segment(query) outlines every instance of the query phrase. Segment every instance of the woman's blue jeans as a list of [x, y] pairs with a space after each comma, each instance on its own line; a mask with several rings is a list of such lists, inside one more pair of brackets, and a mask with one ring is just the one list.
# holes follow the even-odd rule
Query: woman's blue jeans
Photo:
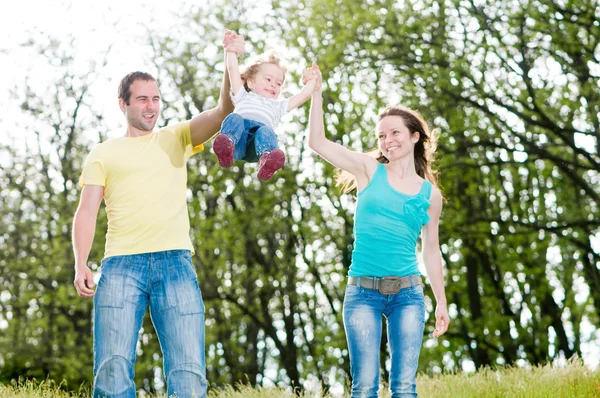
[[94, 397], [134, 398], [137, 394], [134, 379], [134, 365], [136, 358], [136, 346], [144, 315], [149, 303], [151, 318], [158, 336], [163, 356], [164, 371], [168, 396], [186, 397], [205, 397], [207, 387], [205, 361], [204, 306], [190, 252], [186, 250], [171, 250], [159, 252], [108, 257], [102, 261], [101, 274], [94, 299]]
[[389, 347], [391, 355], [390, 386], [392, 398], [407, 397], [416, 397], [416, 374], [424, 330], [425, 312], [423, 286], [414, 286], [402, 289], [396, 294], [383, 294], [378, 291], [348, 284], [345, 294], [343, 312], [343, 318], [349, 351], [352, 382], [351, 396], [363, 398], [377, 397], [380, 374], [380, 345], [382, 333], [382, 316], [387, 317]]
[[248, 162], [256, 162], [263, 153], [272, 151], [278, 147], [278, 141], [275, 132], [269, 127], [259, 122], [250, 119], [246, 119], [235, 113], [230, 113], [224, 120], [221, 127], [221, 133], [226, 135], [230, 138], [234, 145], [234, 152], [233, 157], [237, 160], [244, 160]]

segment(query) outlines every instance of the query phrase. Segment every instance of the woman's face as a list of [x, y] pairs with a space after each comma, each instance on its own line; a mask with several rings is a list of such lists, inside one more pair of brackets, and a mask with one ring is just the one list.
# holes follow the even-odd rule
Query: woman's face
[[413, 154], [414, 148], [419, 139], [419, 133], [415, 133], [411, 134], [409, 130], [406, 126], [402, 117], [398, 116], [386, 116], [377, 123], [377, 130], [379, 148], [384, 156], [390, 161], [400, 159]]

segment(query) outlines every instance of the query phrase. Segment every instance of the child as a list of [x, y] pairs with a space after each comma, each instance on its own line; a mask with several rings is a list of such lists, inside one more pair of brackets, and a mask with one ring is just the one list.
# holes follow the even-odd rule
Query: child
[[288, 99], [278, 100], [285, 78], [286, 69], [282, 67], [276, 54], [263, 55], [259, 60], [249, 66], [240, 74], [236, 53], [227, 48], [237, 35], [227, 30], [222, 41], [226, 51], [226, 58], [235, 109], [222, 123], [221, 131], [213, 143], [213, 149], [221, 166], [227, 168], [231, 167], [234, 159], [259, 163], [258, 179], [267, 180], [285, 164], [285, 156], [282, 150], [277, 148], [278, 142], [274, 130], [282, 116], [301, 105], [309, 99], [315, 85], [315, 78], [310, 79], [299, 93]]

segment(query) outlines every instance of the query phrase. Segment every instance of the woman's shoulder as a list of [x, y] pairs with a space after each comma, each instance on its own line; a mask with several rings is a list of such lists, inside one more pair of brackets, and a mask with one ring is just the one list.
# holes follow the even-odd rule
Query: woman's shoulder
[[430, 184], [431, 188], [430, 187], [431, 192], [430, 195], [429, 200], [432, 206], [441, 207], [443, 200], [443, 196], [440, 189], [434, 184], [427, 180], [426, 179], [424, 183]]
[[377, 160], [367, 153], [357, 153], [358, 157], [363, 167], [364, 173], [357, 173], [353, 175], [356, 177], [358, 190], [360, 192], [366, 188], [370, 183], [373, 179], [379, 168], [384, 166], [377, 161]]
[[366, 153], [364, 153], [364, 160], [365, 168], [367, 171], [369, 175], [373, 175], [378, 169], [383, 170], [385, 169], [385, 164], [381, 163], [370, 155]]

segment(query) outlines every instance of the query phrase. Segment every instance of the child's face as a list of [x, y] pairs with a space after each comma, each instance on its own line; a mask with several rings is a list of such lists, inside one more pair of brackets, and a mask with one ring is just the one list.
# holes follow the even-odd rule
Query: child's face
[[285, 78], [283, 70], [275, 64], [266, 63], [261, 65], [257, 73], [253, 78], [249, 78], [247, 84], [251, 91], [266, 98], [276, 99], [279, 95]]

